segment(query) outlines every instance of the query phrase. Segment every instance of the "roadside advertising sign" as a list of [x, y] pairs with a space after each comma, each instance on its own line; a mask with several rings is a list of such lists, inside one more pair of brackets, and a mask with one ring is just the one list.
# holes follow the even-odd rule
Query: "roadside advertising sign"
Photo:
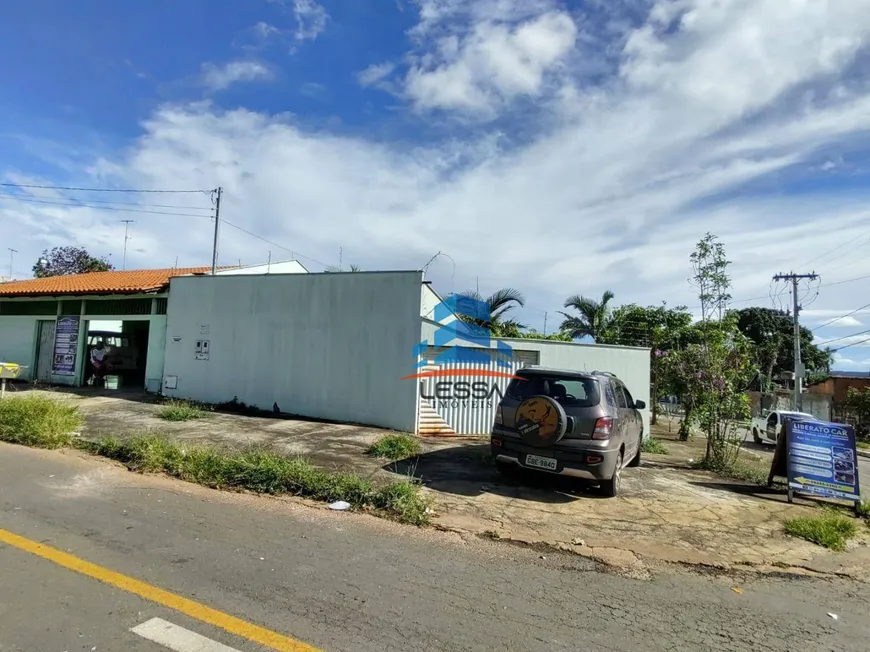
[[789, 499], [794, 491], [826, 498], [850, 500], [857, 503], [860, 499], [855, 433], [851, 425], [791, 418], [786, 421], [787, 472]]

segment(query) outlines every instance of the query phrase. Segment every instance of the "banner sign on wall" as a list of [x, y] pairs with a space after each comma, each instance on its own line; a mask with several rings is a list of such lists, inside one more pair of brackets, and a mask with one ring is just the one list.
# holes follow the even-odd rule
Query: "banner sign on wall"
[[80, 320], [80, 316], [64, 316], [57, 318], [53, 358], [52, 373], [58, 375], [75, 376]]
[[822, 497], [858, 501], [860, 493], [857, 463], [855, 432], [852, 426], [844, 424], [789, 419], [786, 424], [788, 490]]

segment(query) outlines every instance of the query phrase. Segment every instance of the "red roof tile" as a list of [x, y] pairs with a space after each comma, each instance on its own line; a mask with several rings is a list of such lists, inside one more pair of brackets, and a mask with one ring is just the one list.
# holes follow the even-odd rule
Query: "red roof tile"
[[0, 296], [70, 295], [89, 294], [131, 294], [156, 291], [168, 287], [170, 277], [209, 272], [211, 267], [191, 267], [187, 268], [153, 269], [99, 272], [16, 281], [0, 283]]

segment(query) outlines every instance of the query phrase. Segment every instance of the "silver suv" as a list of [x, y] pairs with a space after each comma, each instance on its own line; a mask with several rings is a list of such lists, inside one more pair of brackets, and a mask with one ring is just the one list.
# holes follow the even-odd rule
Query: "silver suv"
[[508, 472], [520, 468], [582, 478], [598, 483], [606, 496], [616, 496], [619, 492], [622, 467], [640, 465], [643, 421], [639, 411], [645, 408], [644, 401], [635, 401], [622, 381], [614, 375], [606, 372], [581, 372], [539, 367], [527, 367], [517, 372], [499, 405], [491, 435], [491, 451], [500, 472]]

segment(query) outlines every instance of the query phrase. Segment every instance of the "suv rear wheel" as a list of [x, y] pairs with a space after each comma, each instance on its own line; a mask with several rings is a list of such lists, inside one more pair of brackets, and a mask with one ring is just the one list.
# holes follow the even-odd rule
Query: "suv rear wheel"
[[641, 462], [641, 452], [643, 441], [643, 431], [641, 431], [639, 436], [636, 455], [628, 464], [629, 467], [636, 467], [640, 466]]
[[602, 481], [600, 487], [602, 494], [608, 497], [617, 497], [620, 488], [621, 478], [621, 474], [623, 463], [623, 453], [621, 450], [618, 455], [613, 476], [608, 480]]
[[754, 441], [757, 444], [762, 444], [763, 442], [762, 438], [759, 436], [758, 431], [755, 427], [752, 432]]

